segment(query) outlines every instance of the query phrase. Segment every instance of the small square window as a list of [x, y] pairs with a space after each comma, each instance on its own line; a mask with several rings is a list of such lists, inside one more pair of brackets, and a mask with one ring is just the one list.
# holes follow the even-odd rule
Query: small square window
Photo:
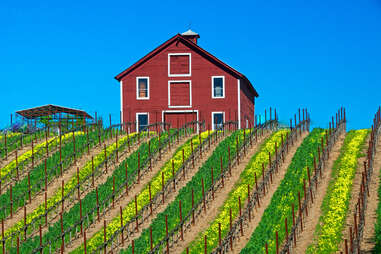
[[149, 78], [147, 77], [137, 77], [137, 89], [136, 87], [137, 95], [137, 99], [149, 99]]
[[212, 98], [224, 98], [224, 77], [222, 76], [220, 77], [212, 77]]
[[212, 112], [212, 116], [213, 130], [215, 130], [222, 127], [224, 122], [224, 113], [222, 112]]
[[171, 53], [169, 54], [168, 55], [168, 76], [171, 77], [190, 77], [191, 75], [191, 53]]

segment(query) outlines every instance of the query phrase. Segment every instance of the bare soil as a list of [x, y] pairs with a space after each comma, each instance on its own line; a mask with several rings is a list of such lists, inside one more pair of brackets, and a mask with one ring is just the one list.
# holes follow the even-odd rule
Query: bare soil
[[[139, 194], [142, 190], [149, 182], [160, 170], [164, 166], [166, 162], [172, 158], [175, 153], [177, 148], [185, 143], [191, 137], [185, 138], [180, 139], [180, 141], [174, 145], [171, 146], [171, 149], [166, 151], [162, 156], [161, 160], [152, 166], [152, 170], [143, 176], [141, 176], [140, 183], [133, 186], [129, 186], [129, 192], [127, 197], [119, 199], [118, 201], [115, 201], [115, 207], [108, 210], [105, 214], [100, 216], [100, 222], [97, 221], [90, 226], [90, 227], [86, 229], [86, 235], [88, 240], [96, 233], [103, 228], [103, 224], [104, 220], [109, 221], [120, 214], [120, 207], [125, 207], [128, 203], [132, 201], [135, 196]], [[82, 244], [83, 240], [80, 236], [79, 238], [72, 240], [69, 245], [66, 245], [65, 252], [70, 252], [74, 250]], [[97, 184], [94, 185], [97, 186]]]
[[[47, 199], [53, 196], [56, 192], [62, 185], [62, 179], [65, 183], [75, 175], [77, 171], [77, 168], [81, 168], [89, 161], [91, 161], [92, 156], [95, 156], [103, 150], [103, 143], [101, 146], [97, 146], [90, 149], [90, 154], [84, 153], [81, 158], [77, 158], [76, 162], [63, 172], [63, 175], [57, 177], [52, 181], [48, 185], [47, 195]], [[45, 202], [45, 192], [41, 191], [36, 195], [32, 196], [31, 203], [27, 202], [27, 214], [33, 211], [41, 204]], [[25, 208], [21, 207], [14, 213], [12, 218], [8, 217], [4, 222], [6, 228], [8, 228], [24, 218], [24, 209]], [[104, 144], [109, 145], [115, 141], [111, 138], [106, 140]]]
[[372, 253], [373, 248], [375, 247], [375, 243], [374, 239], [375, 235], [375, 225], [377, 221], [377, 209], [379, 201], [378, 192], [380, 181], [381, 157], [381, 142], [379, 141], [376, 147], [376, 151], [375, 160], [373, 166], [373, 173], [371, 177], [371, 181], [369, 187], [369, 192], [370, 196], [368, 198], [367, 202], [367, 206], [365, 214], [365, 221], [362, 240], [360, 244], [361, 248], [361, 253]]
[[170, 253], [181, 253], [201, 232], [205, 231], [209, 226], [211, 221], [218, 215], [221, 207], [224, 203], [235, 184], [239, 179], [240, 175], [244, 170], [253, 155], [258, 151], [260, 146], [266, 138], [270, 136], [270, 132], [264, 132], [264, 136], [258, 137], [258, 141], [246, 152], [246, 156], [240, 160], [240, 164], [232, 169], [232, 176], [224, 178], [224, 188], [221, 188], [215, 192], [215, 199], [207, 205], [206, 213], [202, 212], [199, 217], [195, 217], [195, 224], [190, 226], [189, 228], [184, 229], [184, 241], [179, 241], [171, 248]]
[[292, 248], [292, 253], [305, 253], [305, 252], [309, 245], [313, 242], [315, 229], [317, 224], [318, 224], [321, 212], [321, 206], [327, 190], [331, 177], [332, 168], [334, 163], [340, 155], [340, 150], [344, 142], [345, 136], [345, 132], [339, 136], [337, 141], [333, 147], [328, 160], [325, 164], [324, 169], [322, 172], [322, 179], [319, 179], [318, 187], [314, 195], [314, 203], [309, 205], [308, 210], [308, 217], [304, 217], [303, 224], [303, 232], [297, 236], [296, 247]]
[[[358, 159], [358, 166], [353, 181], [350, 200], [349, 204], [349, 208], [347, 212], [346, 221], [344, 225], [344, 229], [342, 231], [343, 239], [350, 239], [349, 238], [349, 228], [354, 225], [354, 220], [353, 216], [358, 199], [362, 178], [362, 174], [364, 167], [364, 161], [366, 161], [366, 156], [369, 140], [369, 136], [366, 140], [365, 145], [362, 151], [362, 152], [364, 156], [359, 158]], [[339, 245], [339, 250], [335, 253], [341, 253], [339, 252], [344, 251], [345, 245], [343, 240]]]
[[[10, 162], [16, 158], [15, 153], [15, 151], [12, 151], [8, 156], [7, 158], [5, 157], [1, 159], [0, 160], [0, 168], [4, 167]], [[32, 146], [30, 142], [29, 144], [23, 145], [24, 146], [20, 149], [17, 149], [18, 155], [19, 156], [26, 152], [27, 151], [32, 149]], [[35, 143], [35, 140], [33, 140], [34, 144], [34, 146], [36, 146], [44, 142], [45, 142], [45, 138], [42, 138], [37, 140], [37, 143]], [[49, 137], [47, 138], [51, 138], [53, 137]]]
[[273, 182], [268, 186], [266, 194], [260, 201], [260, 206], [255, 212], [252, 217], [251, 222], [244, 227], [244, 236], [239, 238], [234, 241], [233, 246], [233, 253], [239, 253], [246, 245], [254, 231], [260, 222], [264, 212], [270, 203], [272, 197], [285, 175], [295, 153], [297, 149], [301, 144], [305, 138], [308, 134], [308, 132], [303, 132], [301, 136], [298, 136], [298, 140], [290, 147], [289, 152], [285, 154], [285, 158], [284, 162], [278, 169], [278, 173], [275, 175], [273, 175]]
[[[29, 171], [33, 170], [31, 161], [28, 161], [24, 166], [24, 173], [20, 172], [19, 179], [16, 179], [16, 177], [14, 177], [10, 179], [6, 179], [2, 184], [1, 193], [2, 193], [6, 192], [9, 188], [9, 182], [14, 183], [15, 183], [26, 176]], [[4, 157], [4, 160], [0, 161], [0, 168], [6, 167], [10, 162], [16, 159], [16, 153], [13, 151], [11, 155], [9, 155], [7, 160], [6, 161]], [[31, 150], [32, 148], [31, 144], [26, 145], [22, 148], [17, 150], [18, 156], [19, 157], [25, 153], [26, 152]], [[45, 152], [41, 157], [34, 161], [34, 167], [35, 167], [40, 164], [47, 158], [46, 153]], [[37, 146], [45, 142], [45, 139], [42, 139], [37, 141], [39, 142], [33, 145]], [[50, 150], [48, 156], [50, 156], [55, 152], [58, 150], [54, 148], [53, 150]]]

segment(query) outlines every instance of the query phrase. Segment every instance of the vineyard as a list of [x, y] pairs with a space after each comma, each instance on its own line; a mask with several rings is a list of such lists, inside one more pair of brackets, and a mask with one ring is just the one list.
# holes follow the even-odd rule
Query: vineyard
[[326, 253], [381, 253], [381, 141], [381, 110], [377, 111], [373, 120], [369, 122], [369, 129], [346, 130], [347, 115], [344, 108], [340, 108], [332, 117], [327, 116], [326, 126], [311, 128], [311, 116], [307, 109], [299, 109], [286, 125], [280, 122], [276, 111], [265, 111], [263, 121], [248, 123], [246, 128], [238, 128], [238, 122], [227, 121], [214, 130], [201, 121], [186, 122], [179, 128], [173, 128], [167, 123], [158, 122], [147, 126], [139, 132], [133, 132], [136, 126], [133, 122], [116, 124], [103, 127], [101, 123], [87, 123], [65, 131], [42, 128], [32, 133], [7, 132], [0, 135], [0, 189], [1, 253], [185, 253], [274, 253], [278, 254], [301, 253], [315, 254]]

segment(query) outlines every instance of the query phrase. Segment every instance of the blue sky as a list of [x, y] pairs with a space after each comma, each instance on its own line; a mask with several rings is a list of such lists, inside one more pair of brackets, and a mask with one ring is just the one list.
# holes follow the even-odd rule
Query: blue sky
[[256, 103], [257, 113], [270, 106], [278, 108], [281, 120], [287, 123], [299, 106], [310, 108], [314, 126], [326, 126], [331, 115], [342, 105], [347, 108], [348, 128], [368, 128], [381, 100], [381, 0], [368, 0], [304, 1], [300, 0], [206, 1], [4, 1], [0, 1], [0, 84], [1, 88], [0, 113], [0, 129], [9, 123], [10, 113], [18, 110], [45, 104], [55, 104], [83, 109], [92, 114], [96, 111], [105, 116], [111, 113], [114, 119], [119, 119], [119, 84], [113, 77], [176, 33], [182, 33], [190, 27], [201, 35], [199, 45], [247, 76], [260, 95]]

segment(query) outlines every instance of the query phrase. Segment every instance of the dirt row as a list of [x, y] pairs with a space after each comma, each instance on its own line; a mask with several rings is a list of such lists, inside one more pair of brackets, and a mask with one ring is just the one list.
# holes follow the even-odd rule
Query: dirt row
[[[104, 144], [107, 146], [115, 142], [115, 139], [110, 138], [106, 140], [100, 146], [98, 145], [90, 149], [89, 154], [86, 152], [79, 158], [68, 168], [64, 171], [62, 176], [57, 177], [48, 184], [47, 193], [47, 199], [53, 196], [62, 185], [62, 179], [65, 183], [74, 176], [75, 176], [78, 168], [80, 169], [85, 166], [88, 161], [91, 161], [91, 158], [96, 155], [103, 151]], [[45, 192], [43, 191], [33, 196], [30, 203], [28, 202], [26, 206], [27, 214], [35, 210], [40, 204], [44, 203], [45, 197]], [[14, 213], [12, 218], [8, 217], [4, 222], [6, 228], [8, 228], [24, 218], [24, 209], [25, 208], [21, 207]]]
[[381, 157], [381, 141], [380, 139], [376, 147], [376, 152], [373, 167], [373, 172], [370, 183], [369, 188], [369, 196], [367, 202], [367, 207], [365, 215], [365, 221], [362, 240], [360, 244], [361, 248], [361, 253], [372, 253], [373, 248], [375, 247], [375, 243], [374, 239], [375, 235], [375, 225], [377, 221], [377, 209], [379, 201], [378, 193], [380, 182]]
[[256, 228], [260, 222], [264, 212], [270, 203], [273, 195], [277, 189], [283, 179], [292, 160], [296, 152], [297, 148], [301, 145], [303, 141], [307, 136], [309, 132], [305, 132], [300, 136], [298, 136], [298, 140], [293, 142], [295, 143], [290, 147], [288, 152], [285, 156], [284, 164], [283, 162], [278, 169], [278, 173], [273, 176], [273, 182], [268, 187], [267, 192], [265, 197], [260, 200], [261, 205], [254, 214], [250, 224], [244, 228], [244, 237], [241, 237], [234, 242], [233, 247], [233, 253], [239, 253], [246, 245], [249, 241], [251, 236]]
[[[100, 220], [93, 223], [90, 227], [86, 229], [86, 233], [88, 240], [96, 233], [103, 228], [104, 224], [103, 225], [104, 220], [109, 221], [120, 214], [120, 207], [125, 207], [128, 203], [132, 201], [135, 196], [139, 194], [142, 190], [149, 182], [160, 170], [165, 164], [168, 161], [173, 157], [175, 153], [177, 148], [184, 144], [188, 139], [192, 138], [192, 134], [191, 136], [181, 138], [177, 144], [171, 145], [171, 149], [162, 154], [161, 160], [153, 165], [152, 170], [140, 178], [140, 183], [129, 187], [128, 196], [119, 200], [115, 202], [115, 207], [108, 210], [105, 214], [100, 216]], [[81, 245], [83, 241], [82, 237], [78, 237], [77, 239], [73, 239], [67, 247], [66, 245], [65, 252], [70, 252], [75, 249]], [[104, 177], [104, 181], [96, 183], [95, 186], [99, 185], [106, 181], [107, 177]], [[109, 170], [112, 172], [108, 175], [111, 175], [113, 170]]]
[[324, 170], [322, 170], [322, 179], [319, 180], [318, 188], [314, 194], [314, 202], [308, 208], [308, 216], [304, 217], [303, 224], [303, 231], [297, 238], [296, 245], [297, 246], [293, 248], [292, 253], [304, 253], [308, 247], [313, 241], [314, 234], [316, 226], [319, 220], [321, 212], [321, 206], [327, 190], [329, 183], [331, 179], [331, 170], [335, 162], [339, 156], [341, 148], [344, 142], [345, 136], [345, 132], [338, 137], [338, 139], [332, 148], [328, 161], [325, 163]]
[[184, 230], [184, 241], [178, 241], [170, 250], [171, 253], [180, 253], [197, 237], [200, 232], [202, 232], [208, 228], [211, 221], [215, 218], [218, 213], [220, 208], [224, 203], [227, 198], [229, 193], [239, 179], [240, 175], [245, 168], [248, 163], [253, 155], [259, 150], [260, 146], [266, 138], [270, 136], [270, 132], [266, 131], [263, 136], [259, 137], [257, 142], [248, 150], [245, 157], [240, 159], [240, 164], [232, 169], [232, 176], [224, 178], [224, 188], [220, 188], [214, 193], [215, 197], [213, 201], [209, 203], [205, 213], [203, 212], [200, 214], [201, 216], [195, 218], [195, 224]]

